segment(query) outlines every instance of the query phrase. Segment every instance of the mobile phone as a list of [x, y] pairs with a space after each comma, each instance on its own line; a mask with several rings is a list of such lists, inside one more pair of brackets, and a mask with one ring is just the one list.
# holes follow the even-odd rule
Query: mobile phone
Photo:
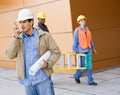
[[18, 25], [17, 25], [16, 21], [14, 21], [15, 29], [18, 29]]

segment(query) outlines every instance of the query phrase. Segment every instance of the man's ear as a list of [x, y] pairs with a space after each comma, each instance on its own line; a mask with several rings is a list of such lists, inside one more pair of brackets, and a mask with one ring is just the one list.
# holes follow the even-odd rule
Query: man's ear
[[31, 20], [30, 23], [33, 27], [34, 24], [34, 20]]

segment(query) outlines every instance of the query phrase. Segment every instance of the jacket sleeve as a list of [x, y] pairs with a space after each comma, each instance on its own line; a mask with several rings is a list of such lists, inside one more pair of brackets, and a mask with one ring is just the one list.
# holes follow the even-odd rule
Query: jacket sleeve
[[47, 62], [48, 62], [48, 68], [52, 68], [56, 62], [57, 62], [60, 57], [61, 53], [59, 48], [57, 44], [50, 34], [48, 32], [48, 38], [47, 36], [48, 40], [48, 49], [50, 50], [51, 54], [51, 55]]
[[19, 39], [15, 39], [14, 36], [11, 40], [9, 45], [6, 51], [6, 54], [9, 59], [12, 59], [17, 57], [17, 55], [19, 47]]
[[78, 40], [78, 30], [76, 29], [75, 28], [73, 41], [72, 50], [73, 52], [77, 52], [77, 48], [79, 43]]

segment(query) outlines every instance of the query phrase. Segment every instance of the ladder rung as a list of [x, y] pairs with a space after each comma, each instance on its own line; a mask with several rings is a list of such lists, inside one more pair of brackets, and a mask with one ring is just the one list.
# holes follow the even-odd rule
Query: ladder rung
[[52, 68], [55, 70], [85, 70], [87, 68], [83, 67], [81, 68]]
[[[81, 66], [80, 57], [83, 56], [85, 57], [85, 64], [86, 62], [86, 54], [76, 54], [77, 62], [77, 67], [74, 67], [73, 69], [72, 64], [72, 60], [73, 52], [66, 52], [62, 51], [61, 53], [60, 62], [60, 67], [53, 66], [55, 67], [52, 69], [57, 70], [83, 70], [87, 68], [85, 67], [79, 67]], [[67, 63], [68, 67], [65, 67], [65, 56], [67, 56], [68, 64]]]

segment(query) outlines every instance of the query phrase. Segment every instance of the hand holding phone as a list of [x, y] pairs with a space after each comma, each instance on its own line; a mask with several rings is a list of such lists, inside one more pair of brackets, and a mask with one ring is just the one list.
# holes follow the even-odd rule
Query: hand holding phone
[[13, 31], [14, 33], [14, 37], [18, 39], [19, 38], [20, 30], [18, 26], [14, 20], [14, 26]]

